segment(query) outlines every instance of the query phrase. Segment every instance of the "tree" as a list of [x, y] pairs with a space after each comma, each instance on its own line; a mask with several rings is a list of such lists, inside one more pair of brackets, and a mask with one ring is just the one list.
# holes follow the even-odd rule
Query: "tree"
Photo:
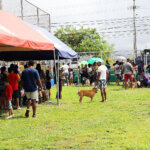
[[97, 29], [91, 29], [89, 28], [85, 29], [82, 27], [81, 26], [78, 30], [76, 27], [70, 26], [65, 26], [60, 28], [55, 31], [55, 36], [57, 37], [70, 47], [77, 52], [97, 52], [97, 56], [100, 56], [101, 52], [103, 54], [103, 58], [109, 57], [110, 54], [114, 48], [113, 49], [113, 45], [111, 45], [105, 40], [104, 40], [96, 30]]

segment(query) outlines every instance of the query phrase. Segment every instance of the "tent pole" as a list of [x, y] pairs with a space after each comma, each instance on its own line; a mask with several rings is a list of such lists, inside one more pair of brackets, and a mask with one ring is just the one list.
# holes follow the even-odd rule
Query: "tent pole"
[[59, 76], [59, 55], [58, 57], [58, 68], [57, 81], [57, 105], [59, 106], [60, 105], [59, 102], [59, 97], [60, 93], [59, 88], [59, 81], [60, 83]]
[[[57, 74], [57, 70], [56, 66], [57, 68], [56, 63], [56, 55], [54, 50], [54, 59], [55, 71], [56, 83], [56, 96], [58, 92], [57, 88], [58, 86], [58, 84]], [[58, 100], [57, 103], [58, 105]]]
[[23, 0], [21, 0], [21, 18], [23, 21], [24, 17], [24, 9], [23, 4]]

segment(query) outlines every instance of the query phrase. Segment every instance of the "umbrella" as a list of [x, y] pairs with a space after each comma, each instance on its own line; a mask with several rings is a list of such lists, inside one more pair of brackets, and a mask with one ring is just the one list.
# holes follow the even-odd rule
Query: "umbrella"
[[114, 59], [117, 61], [121, 61], [119, 62], [126, 61], [126, 58], [123, 56], [118, 56]]
[[88, 60], [89, 65], [90, 64], [94, 64], [96, 61], [100, 60], [103, 64], [104, 62], [105, 61], [100, 58], [97, 58], [95, 57]]
[[82, 65], [88, 65], [88, 62], [86, 61], [81, 61], [79, 64], [80, 68], [81, 66]]

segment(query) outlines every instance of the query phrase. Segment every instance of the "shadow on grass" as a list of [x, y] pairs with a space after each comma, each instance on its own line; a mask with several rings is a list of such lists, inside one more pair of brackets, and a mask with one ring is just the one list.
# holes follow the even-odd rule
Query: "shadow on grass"
[[0, 120], [9, 120], [22, 119], [27, 119], [27, 117], [23, 116], [15, 116], [9, 119], [5, 118], [8, 116], [0, 116]]
[[125, 90], [123, 88], [119, 89], [121, 88], [117, 89], [111, 89], [111, 91], [120, 91]]
[[146, 114], [141, 114], [141, 116], [150, 116], [150, 113], [144, 113]]

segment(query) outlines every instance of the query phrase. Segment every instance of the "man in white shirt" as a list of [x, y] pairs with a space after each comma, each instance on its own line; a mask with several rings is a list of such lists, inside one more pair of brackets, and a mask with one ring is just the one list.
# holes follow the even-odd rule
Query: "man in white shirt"
[[101, 102], [103, 102], [107, 101], [106, 94], [106, 90], [105, 90], [107, 86], [107, 82], [109, 74], [107, 67], [104, 65], [103, 66], [101, 60], [99, 60], [97, 61], [98, 69], [98, 73], [97, 78], [98, 88], [99, 88], [101, 92], [102, 100]]

